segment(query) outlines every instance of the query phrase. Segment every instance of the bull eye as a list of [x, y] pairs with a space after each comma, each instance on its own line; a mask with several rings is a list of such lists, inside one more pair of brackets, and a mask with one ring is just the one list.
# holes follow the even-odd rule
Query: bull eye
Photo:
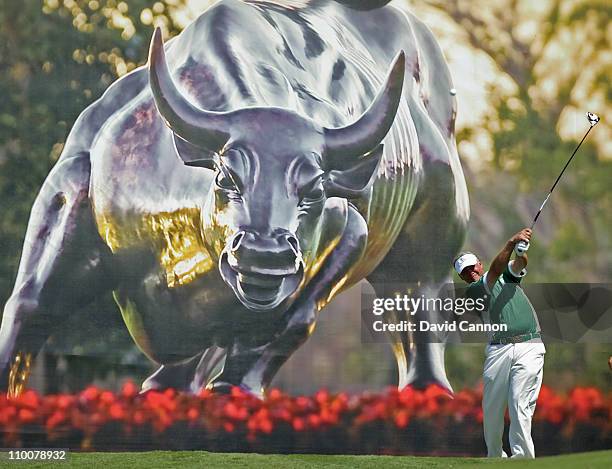
[[303, 205], [307, 205], [314, 204], [321, 201], [324, 197], [325, 193], [321, 185], [317, 185], [302, 196], [300, 203]]
[[236, 186], [229, 176], [221, 169], [216, 175], [215, 179], [215, 183], [219, 188], [227, 190], [231, 190], [235, 191], [237, 190]]
[[317, 201], [324, 197], [324, 191], [322, 187], [321, 186], [317, 186], [316, 188], [311, 191], [308, 195], [308, 198], [312, 200]]

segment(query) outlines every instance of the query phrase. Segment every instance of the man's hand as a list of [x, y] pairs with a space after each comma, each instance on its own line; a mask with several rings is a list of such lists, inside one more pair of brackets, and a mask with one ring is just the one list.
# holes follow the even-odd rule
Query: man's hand
[[526, 228], [514, 236], [521, 238], [514, 246], [514, 251], [517, 257], [518, 258], [523, 257], [526, 253], [529, 248], [529, 242], [523, 239], [531, 236], [531, 229]]
[[524, 228], [524, 229], [520, 231], [513, 236], [512, 236], [508, 242], [511, 243], [513, 247], [519, 242], [522, 241], [528, 244], [530, 240], [532, 234], [532, 230], [529, 228]]
[[[532, 231], [530, 228], [524, 228], [509, 239], [504, 247], [495, 258], [492, 263], [486, 277], [488, 287], [492, 288], [496, 281], [506, 268], [516, 244], [522, 241], [528, 243], [529, 243], [531, 237]], [[526, 258], [524, 263], [519, 263], [516, 267], [520, 271], [526, 264]], [[521, 259], [520, 256], [517, 261]]]

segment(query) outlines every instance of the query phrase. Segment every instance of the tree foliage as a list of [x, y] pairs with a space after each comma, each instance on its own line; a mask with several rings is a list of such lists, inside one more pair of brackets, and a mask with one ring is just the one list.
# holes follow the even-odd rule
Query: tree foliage
[[180, 28], [173, 13], [184, 6], [184, 0], [166, 0], [153, 3], [143, 0], [120, 2], [113, 0], [53, 0], [17, 2], [13, 0], [0, 0], [0, 256], [0, 305], [4, 305], [15, 277], [28, 218], [32, 203], [44, 179], [59, 156], [68, 133], [79, 113], [102, 94], [111, 82], [146, 61], [148, 42], [155, 24], [165, 29], [165, 36], [177, 34]]
[[[609, 185], [612, 175], [612, 159], [607, 155], [612, 127], [606, 118], [612, 92], [609, 78], [612, 74], [612, 63], [609, 59], [611, 3], [601, 0], [549, 0], [541, 2], [510, 0], [491, 2], [480, 0], [428, 0], [428, 4], [455, 22], [471, 47], [489, 56], [498, 68], [500, 79], [492, 82], [487, 94], [489, 101], [488, 110], [479, 124], [461, 134], [472, 139], [484, 134], [491, 143], [491, 163], [489, 175], [479, 174], [473, 193], [479, 194], [479, 185], [489, 198], [497, 177], [516, 177], [514, 191], [530, 195], [537, 201], [543, 198], [588, 127], [584, 114], [587, 110], [599, 113], [603, 118], [570, 166], [547, 211], [551, 211], [555, 228], [550, 237], [536, 247], [543, 256], [538, 260], [540, 277], [548, 281], [568, 279], [609, 279], [611, 259], [601, 253], [608, 250], [612, 237], [612, 225], [609, 219], [612, 207]], [[532, 205], [531, 209], [519, 217], [527, 225], [539, 205]], [[497, 214], [502, 221], [514, 207], [511, 198], [506, 201], [506, 211]], [[544, 247], [551, 250], [554, 256], [547, 256]]]

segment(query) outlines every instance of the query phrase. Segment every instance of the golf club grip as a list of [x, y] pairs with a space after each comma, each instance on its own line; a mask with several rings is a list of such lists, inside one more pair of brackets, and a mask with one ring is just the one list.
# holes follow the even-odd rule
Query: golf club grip
[[524, 241], [519, 241], [515, 246], [515, 250], [514, 248], [515, 253], [519, 256], [523, 256], [525, 252], [529, 249], [529, 243], [528, 243]]

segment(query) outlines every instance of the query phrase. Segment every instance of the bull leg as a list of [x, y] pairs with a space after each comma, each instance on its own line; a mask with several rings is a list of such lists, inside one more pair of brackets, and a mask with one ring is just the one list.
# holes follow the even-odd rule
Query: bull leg
[[169, 365], [162, 365], [150, 376], [142, 383], [141, 390], [142, 393], [153, 390], [162, 390], [168, 388], [173, 388], [182, 391], [188, 392], [191, 390], [190, 386], [196, 371], [197, 366], [203, 354], [198, 355], [180, 363]]
[[[426, 298], [436, 298], [441, 287], [450, 280], [451, 261], [461, 247], [465, 234], [465, 222], [456, 214], [453, 176], [450, 168], [445, 163], [430, 163], [427, 168], [427, 174], [422, 187], [437, 188], [416, 199], [412, 212], [387, 256], [367, 278], [379, 297], [393, 297], [398, 289], [412, 287], [411, 297], [417, 298], [424, 294]], [[446, 375], [444, 363], [445, 339], [443, 333], [434, 338], [429, 332], [415, 333], [395, 332], [390, 334], [391, 345], [397, 360], [400, 388], [410, 385], [419, 388], [432, 384], [437, 384], [451, 391], [451, 387]], [[408, 320], [418, 324], [422, 320], [439, 323], [449, 320], [453, 312], [438, 311], [420, 312], [413, 316], [406, 314], [391, 320]]]
[[314, 330], [317, 316], [346, 279], [349, 270], [363, 254], [367, 240], [367, 226], [363, 218], [353, 207], [349, 206], [346, 228], [338, 245], [327, 259], [324, 266], [313, 279], [302, 294], [285, 314], [286, 325], [273, 341], [259, 347], [251, 348], [235, 344], [227, 359], [223, 372], [214, 385], [214, 389], [224, 390], [231, 385], [237, 385], [261, 398], [282, 365], [307, 339]]
[[201, 353], [181, 363], [170, 365], [163, 365], [153, 374], [144, 381], [141, 388], [142, 393], [152, 390], [159, 390], [168, 388], [172, 388], [187, 392], [196, 393], [203, 388], [205, 388], [219, 375], [223, 368], [226, 354], [225, 349], [213, 345]]
[[12, 394], [19, 394], [26, 383], [31, 362], [49, 336], [68, 315], [93, 300], [95, 296], [113, 287], [113, 281], [103, 268], [112, 255], [97, 234], [88, 194], [90, 174], [89, 153], [80, 153], [73, 157], [64, 159], [56, 165], [45, 182], [33, 206], [26, 235], [22, 257], [14, 289], [5, 306], [0, 331], [0, 388]]
[[[447, 378], [445, 369], [444, 356], [447, 334], [438, 332], [389, 332], [389, 341], [398, 364], [398, 387], [402, 389], [407, 386], [413, 386], [420, 389], [432, 384], [436, 384], [452, 392], [452, 388]], [[409, 295], [414, 298], [437, 298], [440, 290], [444, 284], [434, 284], [430, 283], [418, 286], [416, 282], [396, 281], [388, 284], [388, 288], [383, 284], [372, 282], [378, 298], [394, 298], [397, 293], [408, 294], [407, 289], [399, 290], [410, 284]], [[431, 308], [427, 311], [420, 310], [414, 316], [405, 311], [394, 311], [388, 316], [383, 316], [384, 320], [389, 323], [411, 322], [418, 325], [422, 320], [435, 324], [440, 324], [449, 319], [450, 313]]]

